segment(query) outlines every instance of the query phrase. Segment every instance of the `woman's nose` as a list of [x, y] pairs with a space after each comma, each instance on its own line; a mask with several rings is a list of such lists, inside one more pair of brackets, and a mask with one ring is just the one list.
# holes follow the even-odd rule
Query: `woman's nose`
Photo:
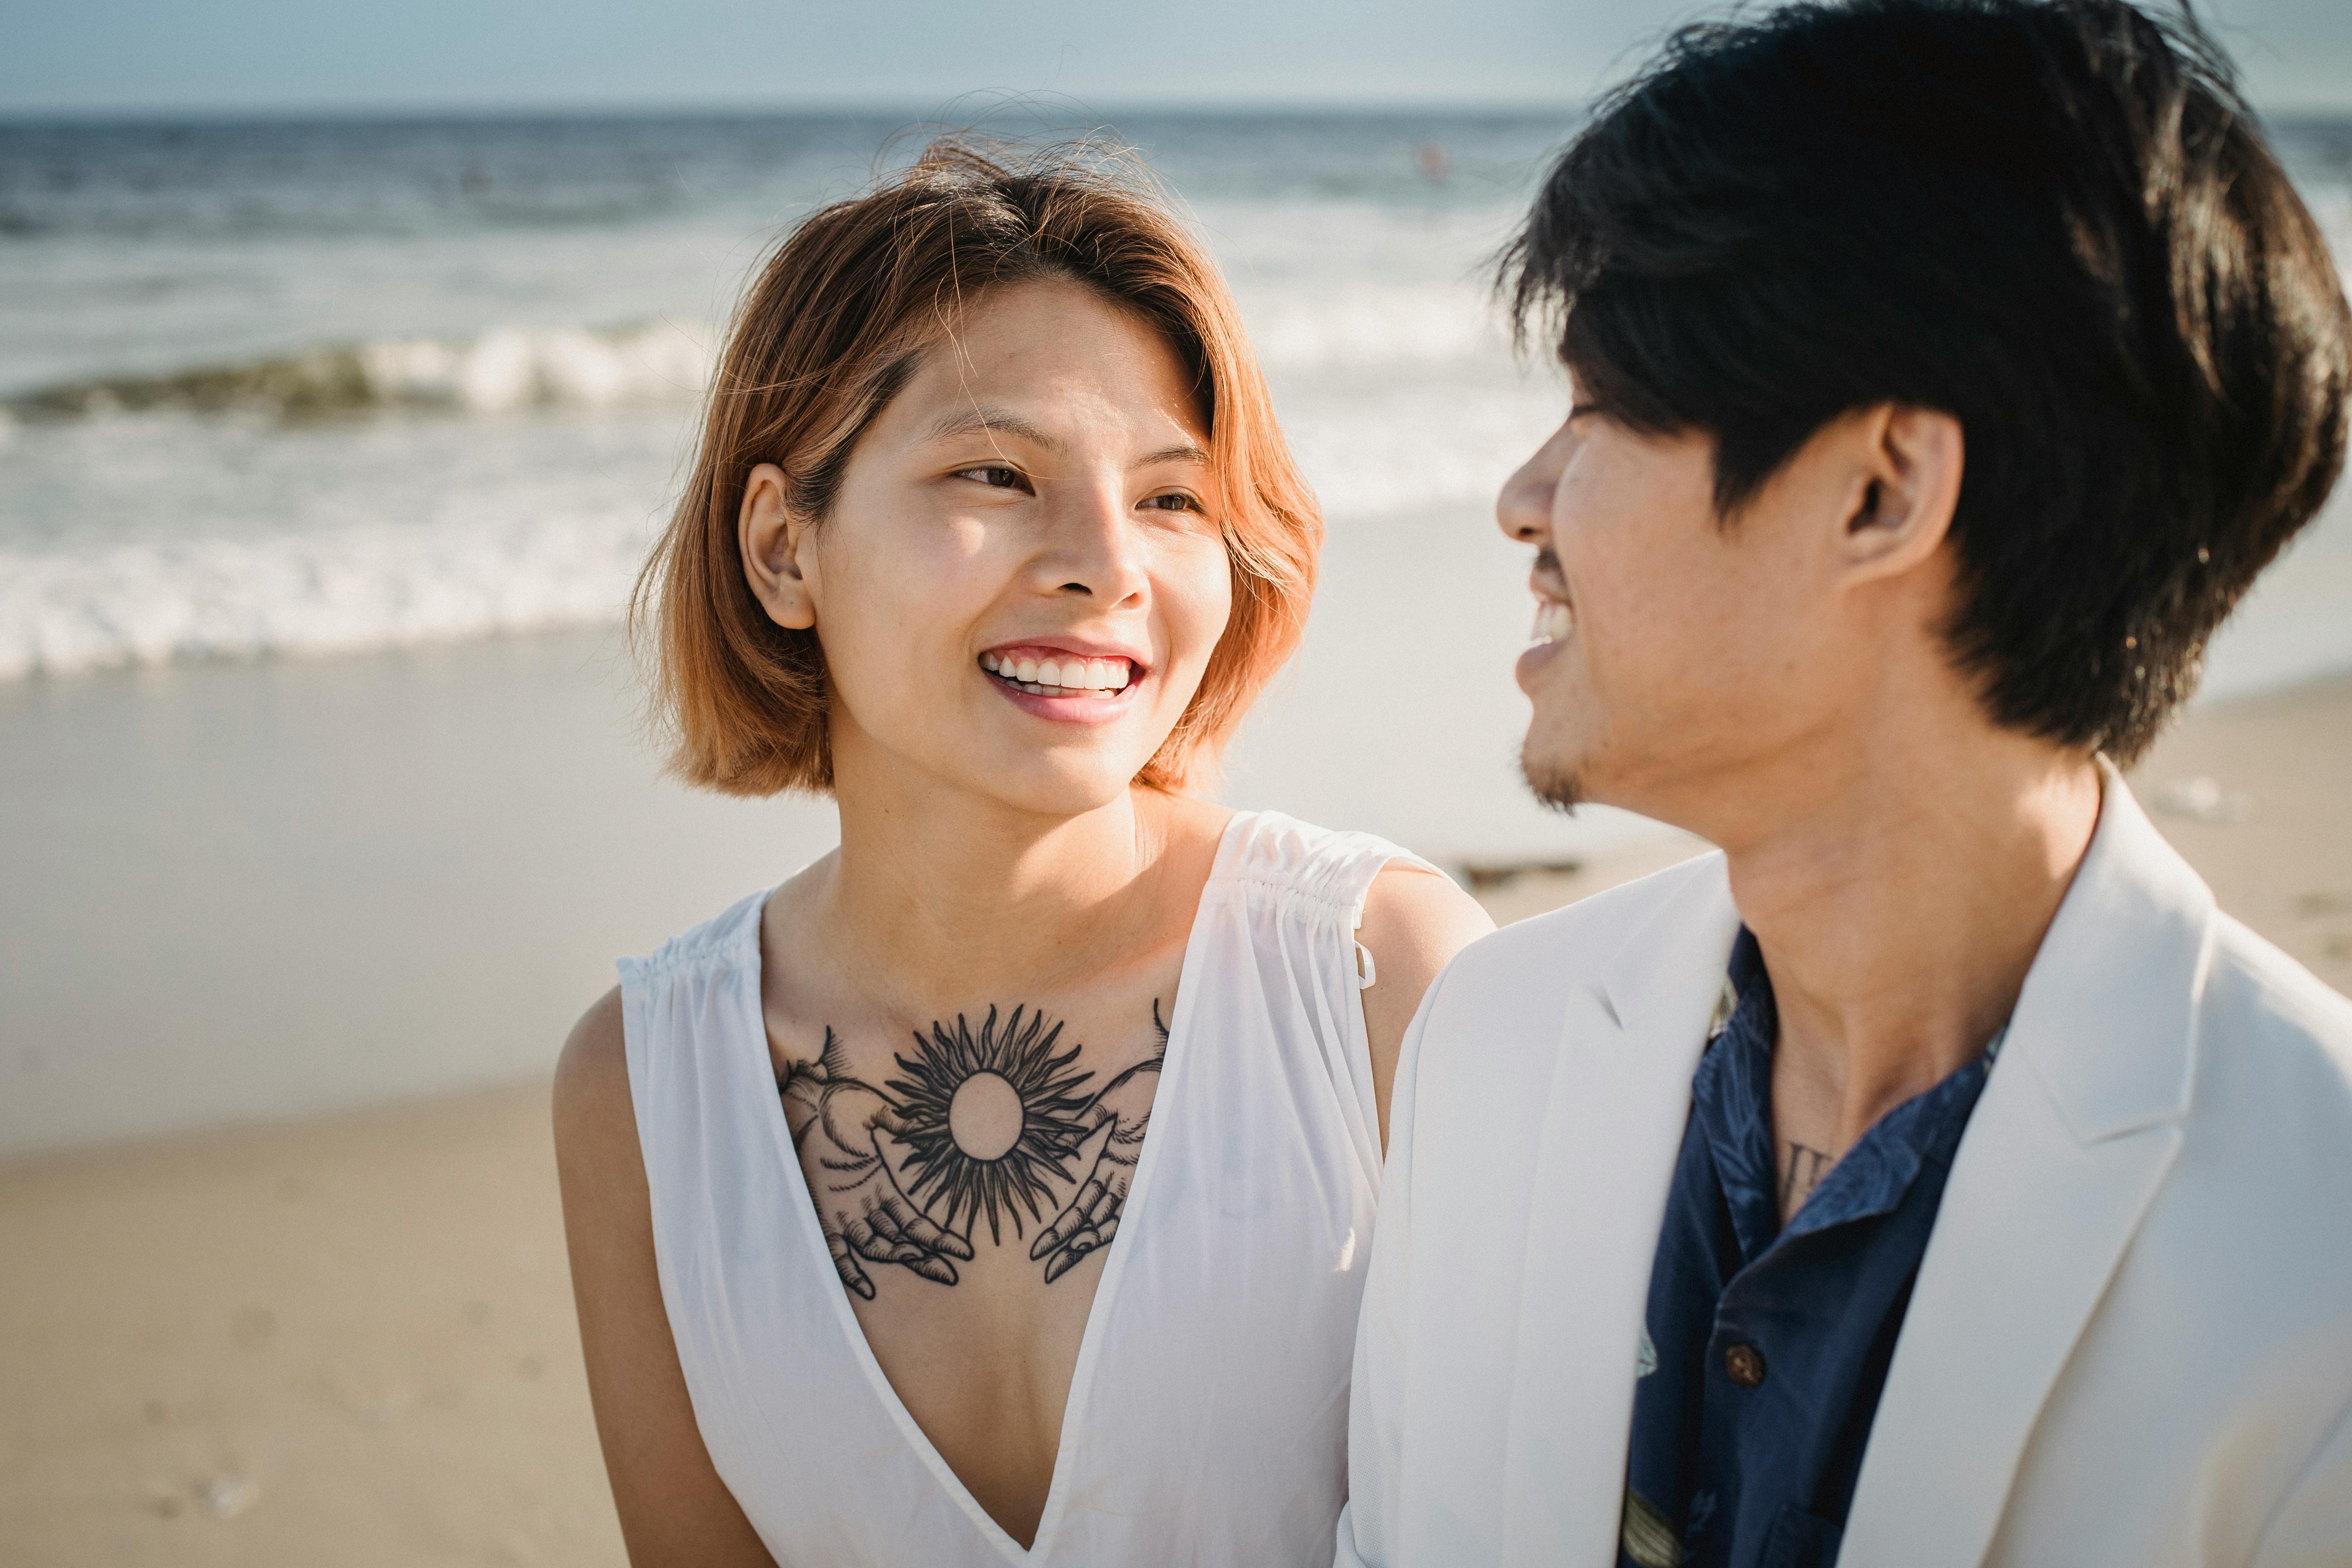
[[1565, 424], [1506, 481], [1497, 498], [1496, 514], [1500, 530], [1515, 542], [1542, 544], [1549, 533], [1554, 496], [1568, 458], [1571, 437]]
[[1038, 587], [1044, 592], [1086, 596], [1108, 608], [1143, 594], [1148, 581], [1139, 533], [1129, 515], [1122, 491], [1108, 489], [1089, 489], [1085, 494], [1066, 496], [1052, 519], [1048, 544], [1034, 565]]

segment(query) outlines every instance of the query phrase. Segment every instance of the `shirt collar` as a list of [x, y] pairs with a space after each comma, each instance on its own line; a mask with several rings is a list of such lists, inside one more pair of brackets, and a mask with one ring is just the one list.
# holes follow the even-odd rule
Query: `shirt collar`
[[[1757, 940], [1743, 925], [1735, 941], [1727, 970], [1727, 1015], [1702, 1058], [1693, 1082], [1693, 1112], [1707, 1142], [1742, 1259], [1750, 1263], [1781, 1238], [1777, 1150], [1770, 1109], [1771, 1064], [1778, 1034], [1777, 1005]], [[1885, 1113], [1836, 1164], [1787, 1226], [1788, 1237], [1803, 1236], [1897, 1208], [1926, 1162], [1949, 1164], [2002, 1037], [1998, 1036], [1985, 1055], [1963, 1066], [1930, 1089]]]

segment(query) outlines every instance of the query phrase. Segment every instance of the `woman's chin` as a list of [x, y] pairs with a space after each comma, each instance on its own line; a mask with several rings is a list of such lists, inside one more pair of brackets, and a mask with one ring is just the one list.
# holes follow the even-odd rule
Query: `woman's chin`
[[1008, 747], [1002, 744], [982, 749], [995, 763], [966, 773], [967, 786], [1024, 815], [1074, 819], [1125, 799], [1138, 773], [1149, 760], [1149, 754], [1136, 756], [1132, 746], [1097, 746], [1082, 743], [1044, 747]]

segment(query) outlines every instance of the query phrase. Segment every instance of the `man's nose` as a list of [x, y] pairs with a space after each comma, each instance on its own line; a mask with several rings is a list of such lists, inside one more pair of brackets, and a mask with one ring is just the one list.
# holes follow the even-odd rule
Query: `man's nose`
[[1497, 498], [1496, 514], [1501, 531], [1516, 542], [1543, 544], [1549, 534], [1554, 494], [1566, 464], [1570, 439], [1565, 425], [1507, 479]]

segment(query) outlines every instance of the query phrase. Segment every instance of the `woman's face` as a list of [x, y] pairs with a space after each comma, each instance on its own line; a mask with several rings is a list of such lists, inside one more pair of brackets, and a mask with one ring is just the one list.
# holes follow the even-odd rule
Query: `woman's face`
[[1074, 816], [1118, 797], [1166, 739], [1191, 700], [1230, 615], [1232, 586], [1204, 424], [1178, 359], [1155, 331], [1075, 282], [1042, 281], [1008, 287], [981, 300], [951, 335], [928, 350], [907, 384], [856, 442], [831, 511], [815, 525], [778, 530], [827, 660], [836, 789], [847, 794], [877, 769], [906, 770], [1039, 814]]

